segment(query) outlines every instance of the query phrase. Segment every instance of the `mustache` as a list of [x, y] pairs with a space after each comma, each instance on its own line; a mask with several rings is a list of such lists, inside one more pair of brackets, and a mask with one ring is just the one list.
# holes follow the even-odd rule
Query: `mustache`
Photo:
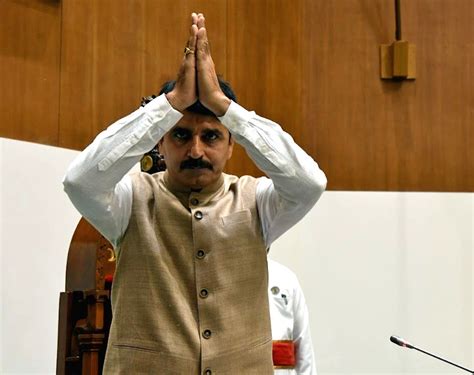
[[181, 170], [186, 169], [208, 169], [213, 170], [213, 168], [212, 164], [206, 161], [201, 158], [202, 159], [188, 159], [181, 162], [180, 167]]

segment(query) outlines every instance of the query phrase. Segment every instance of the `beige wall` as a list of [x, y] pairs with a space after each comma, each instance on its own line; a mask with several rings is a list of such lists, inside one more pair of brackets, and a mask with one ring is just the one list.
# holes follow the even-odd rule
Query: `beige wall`
[[[0, 2], [2, 21], [0, 28], [0, 136], [81, 150], [108, 124], [136, 108], [142, 96], [156, 92], [163, 81], [175, 76], [186, 38], [188, 15], [193, 10], [203, 11], [206, 15], [214, 59], [220, 73], [234, 85], [240, 102], [246, 107], [278, 122], [319, 162], [329, 177], [330, 190], [474, 191], [474, 135], [472, 129], [474, 106], [474, 30], [471, 21], [474, 17], [474, 2], [470, 0], [418, 0], [402, 1], [402, 37], [417, 45], [417, 80], [408, 82], [382, 81], [379, 77], [379, 45], [394, 42], [394, 8], [392, 0], [148, 0], [143, 1], [121, 0], [9, 0]], [[227, 169], [236, 174], [260, 174], [240, 148]]]

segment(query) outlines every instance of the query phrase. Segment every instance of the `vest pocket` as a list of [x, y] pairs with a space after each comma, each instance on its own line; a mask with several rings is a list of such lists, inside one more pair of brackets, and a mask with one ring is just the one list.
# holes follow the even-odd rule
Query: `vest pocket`
[[173, 353], [169, 352], [169, 348], [160, 348], [155, 346], [144, 344], [127, 343], [112, 343], [111, 347], [116, 350], [131, 352], [138, 352], [154, 354], [158, 354], [161, 356], [172, 357], [181, 360], [190, 360], [192, 356], [184, 354], [183, 352], [181, 356], [179, 352]]
[[196, 374], [199, 370], [198, 356], [194, 358], [176, 355], [149, 347], [140, 345], [125, 343], [112, 343], [107, 350], [107, 355], [106, 364], [104, 368], [104, 375], [109, 374], [113, 375], [122, 374], [126, 375], [131, 374], [165, 374], [169, 375]]
[[157, 353], [160, 351], [158, 350], [146, 347], [128, 344], [112, 344], [113, 347], [119, 349], [132, 350], [148, 352]]
[[239, 211], [235, 213], [222, 217], [221, 218], [223, 225], [228, 226], [235, 224], [247, 222], [249, 222], [251, 219], [250, 209], [246, 209], [245, 210]]

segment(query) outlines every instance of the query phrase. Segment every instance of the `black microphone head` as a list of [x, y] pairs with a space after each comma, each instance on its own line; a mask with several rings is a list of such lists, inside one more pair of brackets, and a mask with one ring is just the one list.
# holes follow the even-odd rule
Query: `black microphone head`
[[390, 341], [400, 346], [409, 348], [413, 348], [413, 346], [409, 343], [403, 339], [397, 336], [392, 335], [390, 338]]
[[397, 336], [393, 336], [393, 334], [390, 338], [390, 340], [391, 342], [396, 344], [398, 345], [402, 345], [399, 338]]

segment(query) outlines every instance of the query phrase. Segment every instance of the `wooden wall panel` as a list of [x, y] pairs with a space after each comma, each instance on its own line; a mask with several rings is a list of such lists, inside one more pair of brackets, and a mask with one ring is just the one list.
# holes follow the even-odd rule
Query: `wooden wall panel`
[[[12, 0], [0, 2], [0, 10], [2, 14], [0, 64], [2, 75], [0, 136], [27, 140], [81, 150], [105, 127], [138, 106], [141, 97], [156, 92], [163, 81], [175, 77], [186, 40], [189, 15], [194, 9], [206, 13], [213, 54], [218, 70], [234, 87], [241, 104], [281, 124], [307, 152], [315, 158], [328, 175], [331, 190], [474, 191], [473, 119], [474, 107], [474, 31], [471, 21], [474, 17], [474, 0], [402, 0], [402, 36], [417, 46], [417, 80], [408, 82], [383, 81], [379, 77], [379, 45], [395, 41], [394, 5], [392, 0], [106, 0]], [[227, 170], [232, 173], [261, 175], [241, 149], [237, 148]]]
[[60, 2], [43, 0], [24, 0], [8, 1], [2, 0], [0, 4], [0, 77], [0, 137], [57, 145], [58, 135], [59, 89], [60, 35], [61, 6]]
[[226, 40], [225, 26], [226, 2], [217, 0], [207, 1], [166, 0], [160, 1], [151, 0], [143, 1], [115, 0], [89, 1], [85, 0], [63, 0], [63, 29], [61, 79], [60, 146], [70, 148], [81, 149], [88, 145], [95, 135], [114, 121], [132, 111], [139, 106], [141, 97], [156, 93], [164, 81], [174, 79], [180, 64], [188, 34], [188, 25], [192, 11], [202, 11], [211, 25], [210, 32], [216, 65], [222, 70], [226, 50], [225, 46]]
[[[330, 190], [345, 190], [474, 191], [472, 122], [473, 102], [472, 91], [473, 81], [471, 72], [473, 37], [472, 22], [474, 2], [467, 0], [452, 1], [413, 0], [402, 2], [402, 35], [417, 46], [418, 78], [414, 81], [397, 82], [380, 80], [379, 71], [379, 45], [395, 41], [394, 2], [383, 0], [293, 1], [250, 1], [234, 0], [229, 4], [229, 34], [228, 71], [243, 104], [278, 122], [293, 135], [296, 141], [317, 160], [328, 175]], [[259, 174], [237, 150], [238, 160], [230, 164], [231, 170], [239, 174], [249, 171]]]
[[446, 1], [418, 0], [402, 1], [402, 36], [417, 46], [417, 80], [401, 82], [383, 81], [379, 79], [378, 45], [395, 40], [394, 10], [392, 1], [376, 0], [341, 0], [336, 2], [305, 2], [305, 31], [307, 45], [311, 46], [304, 62], [303, 71], [308, 74], [305, 107], [306, 124], [313, 124], [313, 129], [298, 129], [297, 133], [312, 154], [317, 156], [329, 178], [329, 189], [340, 190], [474, 191], [472, 119], [473, 104], [472, 89], [473, 81], [471, 72], [473, 32], [471, 19], [474, 15], [474, 2], [467, 0]]
[[[264, 0], [257, 1], [247, 0], [228, 0], [228, 57], [227, 64], [228, 78], [236, 91], [239, 103], [250, 110], [254, 110], [259, 114], [281, 124], [284, 129], [294, 135], [294, 131], [303, 119], [302, 103], [304, 72], [299, 68], [306, 49], [301, 27], [303, 0], [286, 1]], [[252, 163], [241, 147], [236, 147], [227, 170], [238, 175], [249, 174], [258, 176], [262, 174]]]
[[443, 190], [451, 191], [464, 190], [474, 191], [474, 135], [473, 128], [474, 98], [472, 66], [474, 59], [474, 27], [472, 21], [474, 17], [474, 2], [467, 0], [453, 2], [420, 0], [416, 3], [407, 2], [406, 11], [413, 15], [408, 23], [407, 38], [414, 40], [418, 46], [420, 79], [414, 99], [417, 107], [413, 112], [412, 128], [419, 131], [418, 136], [422, 150], [409, 161], [412, 165], [418, 165], [422, 178], [413, 180], [411, 187], [426, 190], [431, 186], [439, 186]]

